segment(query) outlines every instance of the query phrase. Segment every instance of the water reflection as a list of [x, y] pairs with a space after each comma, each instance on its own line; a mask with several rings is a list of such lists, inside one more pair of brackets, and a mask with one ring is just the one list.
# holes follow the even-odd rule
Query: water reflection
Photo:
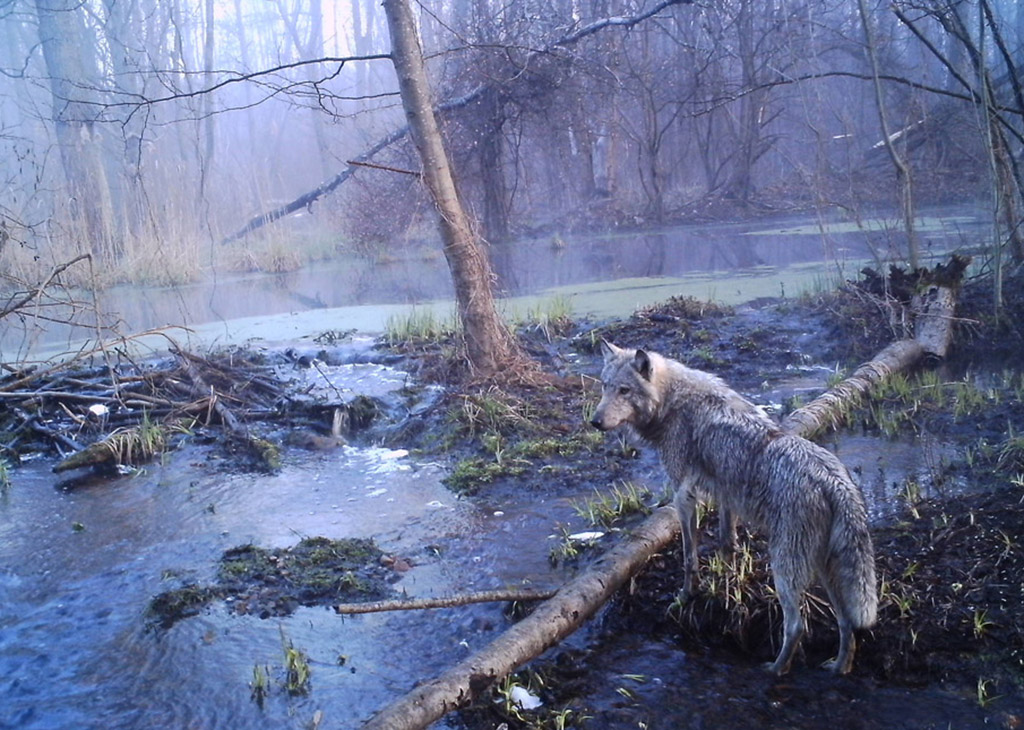
[[[856, 274], [864, 263], [899, 258], [899, 236], [874, 226], [820, 223], [817, 219], [804, 218], [773, 223], [673, 227], [657, 231], [604, 234], [547, 235], [490, 247], [499, 295], [506, 298], [561, 295], [571, 300], [577, 315], [628, 316], [634, 308], [676, 294], [713, 298], [727, 303], [791, 293]], [[106, 314], [102, 323], [126, 334], [171, 325], [234, 322], [238, 320], [320, 312], [325, 316], [308, 320], [322, 331], [330, 328], [381, 331], [388, 315], [415, 306], [452, 300], [452, 280], [441, 252], [427, 246], [402, 258], [376, 261], [355, 257], [319, 263], [299, 271], [268, 275], [227, 275], [217, 271], [200, 284], [162, 288], [116, 287], [99, 295], [98, 306]], [[71, 332], [46, 320], [0, 321], [0, 359], [11, 361], [59, 342], [68, 345], [89, 335], [95, 323], [84, 318], [81, 328]], [[945, 218], [928, 219], [921, 224], [925, 263], [970, 239], [982, 226], [974, 216], [945, 212]], [[269, 337], [266, 331], [242, 329], [242, 336]], [[434, 305], [443, 313], [451, 311], [451, 304]], [[613, 299], [599, 295], [611, 290], [618, 292]], [[661, 290], [633, 295], [654, 285]], [[213, 336], [234, 337], [226, 330]]]

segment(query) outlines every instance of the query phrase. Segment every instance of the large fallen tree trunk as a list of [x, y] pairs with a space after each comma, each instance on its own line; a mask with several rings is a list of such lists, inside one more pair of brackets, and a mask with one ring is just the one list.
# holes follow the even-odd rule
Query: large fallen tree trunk
[[808, 404], [790, 413], [782, 422], [783, 430], [810, 438], [820, 433], [840, 425], [848, 413], [859, 405], [862, 399], [874, 387], [895, 373], [907, 371], [914, 367], [926, 356], [944, 358], [951, 343], [955, 304], [955, 294], [950, 287], [932, 285], [915, 297], [912, 307], [914, 315], [915, 335], [913, 339], [898, 340], [885, 348], [870, 361], [862, 365], [850, 376]]
[[[679, 524], [673, 507], [661, 507], [641, 524], [625, 542], [612, 549], [528, 616], [469, 658], [435, 678], [423, 684], [376, 714], [363, 726], [363, 730], [420, 730], [451, 711], [466, 705], [491, 685], [566, 637], [597, 611], [651, 556], [667, 547], [678, 536]], [[934, 291], [942, 287], [931, 287], [919, 303], [918, 317], [926, 317], [929, 325], [919, 328], [915, 339], [900, 340], [883, 349], [875, 358], [858, 368], [854, 374], [814, 401], [786, 418], [782, 426], [789, 432], [807, 436], [839, 422], [844, 413], [876, 384], [891, 375], [914, 367], [928, 354], [944, 357], [952, 325], [954, 298], [951, 293]], [[936, 343], [944, 343], [939, 352]]]

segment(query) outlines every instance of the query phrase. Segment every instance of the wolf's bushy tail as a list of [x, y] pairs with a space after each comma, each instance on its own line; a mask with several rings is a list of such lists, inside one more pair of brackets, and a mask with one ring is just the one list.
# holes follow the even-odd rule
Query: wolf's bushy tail
[[831, 495], [833, 519], [829, 543], [830, 573], [837, 579], [833, 583], [836, 599], [843, 602], [844, 612], [856, 628], [867, 628], [875, 623], [878, 600], [874, 554], [865, 505], [855, 485], [847, 477]]

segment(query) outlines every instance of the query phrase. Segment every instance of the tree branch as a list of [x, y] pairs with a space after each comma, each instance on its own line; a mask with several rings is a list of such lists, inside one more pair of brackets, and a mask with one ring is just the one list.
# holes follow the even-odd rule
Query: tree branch
[[497, 602], [534, 601], [550, 599], [557, 591], [553, 589], [508, 589], [476, 592], [452, 596], [431, 598], [380, 601], [340, 604], [334, 607], [337, 613], [346, 615], [406, 610], [419, 610], [462, 606], [476, 603]]
[[[220, 242], [224, 244], [239, 240], [253, 231], [312, 204], [321, 197], [332, 192], [354, 174], [358, 163], [365, 163], [384, 149], [405, 137], [409, 128], [405, 126], [381, 139], [368, 150], [360, 155], [335, 177], [283, 206], [253, 218], [242, 228]], [[529, 65], [530, 61], [540, 56], [552, 53], [555, 49], [573, 44], [606, 28], [613, 27], [631, 27], [674, 5], [691, 3], [695, 0], [662, 0], [649, 10], [634, 16], [610, 17], [596, 21], [565, 35], [544, 47], [530, 52], [522, 65]], [[435, 112], [439, 114], [462, 108], [477, 100], [492, 88], [494, 84], [481, 84], [464, 95], [436, 105]], [[366, 56], [367, 60], [379, 56]], [[390, 58], [389, 54], [380, 57]]]

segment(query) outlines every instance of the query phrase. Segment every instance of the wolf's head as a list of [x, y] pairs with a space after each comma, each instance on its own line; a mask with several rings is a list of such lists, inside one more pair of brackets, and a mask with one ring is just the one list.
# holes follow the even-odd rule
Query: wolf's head
[[642, 429], [654, 417], [661, 400], [657, 382], [657, 370], [662, 358], [654, 353], [649, 353], [641, 349], [633, 350], [620, 348], [609, 342], [602, 340], [601, 345], [604, 361], [601, 377], [602, 385], [602, 396], [590, 424], [602, 431], [614, 429], [626, 423]]

